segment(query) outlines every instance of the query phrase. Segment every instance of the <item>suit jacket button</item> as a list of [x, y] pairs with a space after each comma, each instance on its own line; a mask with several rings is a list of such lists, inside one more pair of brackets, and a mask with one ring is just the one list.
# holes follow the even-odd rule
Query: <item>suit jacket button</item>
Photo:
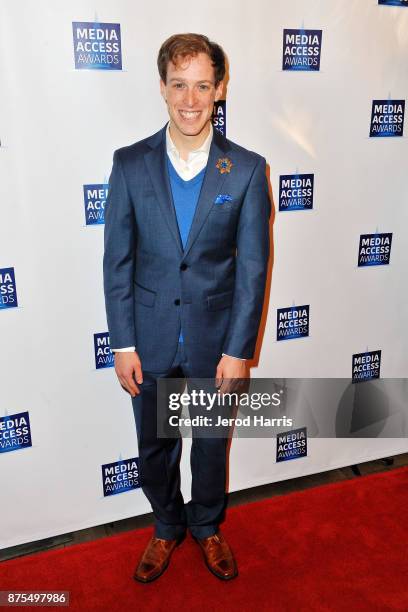
[[180, 270], [185, 271], [187, 268], [188, 267], [186, 263], [182, 263], [180, 266]]
[[180, 305], [180, 299], [175, 299], [174, 302], [175, 305], [178, 306]]

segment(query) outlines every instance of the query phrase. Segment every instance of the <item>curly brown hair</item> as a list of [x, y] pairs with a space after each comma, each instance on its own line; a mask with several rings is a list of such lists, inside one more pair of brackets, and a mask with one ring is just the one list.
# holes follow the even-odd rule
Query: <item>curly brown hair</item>
[[215, 86], [217, 86], [224, 78], [226, 70], [226, 61], [225, 54], [221, 46], [210, 40], [206, 35], [190, 33], [171, 35], [162, 45], [158, 54], [157, 63], [160, 76], [163, 82], [166, 83], [168, 62], [172, 62], [176, 65], [180, 58], [193, 57], [200, 53], [204, 53], [208, 55], [214, 68]]

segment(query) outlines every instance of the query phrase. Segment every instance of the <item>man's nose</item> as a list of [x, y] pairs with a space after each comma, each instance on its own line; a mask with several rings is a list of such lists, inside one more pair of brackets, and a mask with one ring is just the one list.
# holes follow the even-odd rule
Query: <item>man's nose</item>
[[185, 93], [185, 97], [184, 101], [186, 105], [190, 107], [194, 107], [196, 101], [196, 97], [194, 89], [187, 89]]

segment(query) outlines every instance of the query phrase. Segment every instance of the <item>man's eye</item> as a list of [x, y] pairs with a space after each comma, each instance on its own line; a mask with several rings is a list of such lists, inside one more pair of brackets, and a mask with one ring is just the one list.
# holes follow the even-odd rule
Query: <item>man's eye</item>
[[206, 85], [203, 84], [199, 86], [200, 91], [206, 91], [210, 88], [208, 87], [210, 86]]
[[183, 83], [176, 83], [175, 82], [174, 87], [178, 89], [182, 89], [184, 85]]

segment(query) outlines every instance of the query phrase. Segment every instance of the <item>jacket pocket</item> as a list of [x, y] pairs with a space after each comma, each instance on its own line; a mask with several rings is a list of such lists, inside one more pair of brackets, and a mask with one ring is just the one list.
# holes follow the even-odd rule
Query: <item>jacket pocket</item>
[[221, 204], [213, 204], [212, 209], [214, 212], [213, 214], [225, 213], [229, 213], [232, 209], [234, 205], [234, 203], [230, 201], [227, 201]]
[[135, 301], [144, 305], [148, 307], [153, 307], [155, 302], [156, 296], [156, 292], [145, 288], [135, 282], [134, 293], [134, 297]]
[[212, 295], [206, 297], [207, 303], [207, 310], [218, 310], [230, 307], [233, 301], [233, 291], [226, 292]]

